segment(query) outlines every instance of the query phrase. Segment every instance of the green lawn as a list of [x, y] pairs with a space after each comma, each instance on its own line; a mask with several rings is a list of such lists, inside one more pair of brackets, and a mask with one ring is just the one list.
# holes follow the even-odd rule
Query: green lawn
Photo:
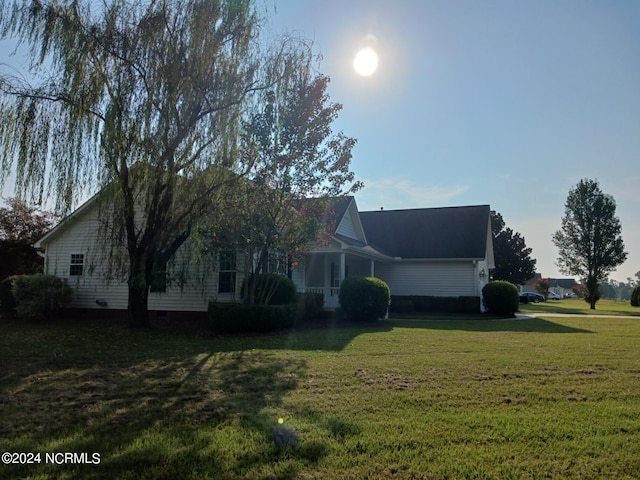
[[[602, 478], [637, 478], [640, 471], [640, 319], [582, 317], [520, 320], [389, 320], [376, 326], [302, 330], [294, 333], [240, 338], [205, 338], [154, 331], [139, 332], [104, 323], [41, 325], [0, 322], [0, 452], [41, 452], [41, 464], [0, 466], [0, 478], [267, 479]], [[45, 464], [45, 453], [99, 453], [100, 464]]]
[[630, 302], [622, 302], [611, 300], [601, 300], [596, 303], [596, 310], [591, 310], [588, 303], [582, 299], [576, 298], [572, 299], [550, 300], [539, 303], [521, 304], [519, 309], [523, 312], [534, 313], [554, 313], [573, 314], [622, 315], [627, 315], [640, 316], [640, 307], [631, 307]]

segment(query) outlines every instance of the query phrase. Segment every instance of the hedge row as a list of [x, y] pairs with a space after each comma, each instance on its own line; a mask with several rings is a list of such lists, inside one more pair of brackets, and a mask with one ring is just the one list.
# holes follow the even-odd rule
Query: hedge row
[[291, 328], [307, 320], [312, 320], [320, 317], [323, 313], [323, 294], [306, 293], [296, 295], [296, 302], [285, 305], [250, 305], [235, 303], [222, 303], [210, 302], [208, 309], [209, 322], [212, 329], [217, 332], [228, 333], [271, 332]]
[[58, 311], [72, 300], [74, 293], [73, 289], [63, 280], [51, 275], [36, 274], [32, 275], [19, 275], [6, 278], [0, 284], [0, 314], [4, 317], [11, 317], [15, 315], [22, 318], [29, 319], [43, 320], [52, 318]]
[[15, 276], [11, 276], [4, 279], [0, 283], [0, 316], [8, 318], [15, 316], [15, 300], [13, 295], [12, 290], [13, 283], [15, 279], [19, 278], [19, 274]]
[[435, 312], [438, 313], [476, 313], [480, 312], [480, 297], [476, 296], [443, 297], [433, 296], [405, 296], [391, 295], [391, 300], [390, 311], [396, 313], [410, 313], [414, 312], [427, 313]]
[[263, 332], [282, 330], [293, 327], [295, 323], [296, 305], [251, 305], [232, 303], [218, 303], [210, 302], [208, 312], [211, 326], [214, 331], [224, 333]]

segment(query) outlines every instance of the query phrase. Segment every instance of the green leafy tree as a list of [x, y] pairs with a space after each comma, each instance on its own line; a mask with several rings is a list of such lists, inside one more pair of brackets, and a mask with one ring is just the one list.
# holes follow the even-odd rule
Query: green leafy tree
[[491, 211], [491, 224], [492, 230], [495, 267], [492, 273], [493, 280], [502, 280], [510, 282], [516, 285], [521, 285], [533, 277], [535, 273], [536, 263], [536, 259], [531, 258], [532, 249], [526, 246], [524, 237], [519, 233], [506, 226], [502, 216], [495, 211]]
[[562, 219], [561, 229], [553, 234], [553, 241], [560, 251], [557, 263], [563, 273], [577, 275], [584, 279], [584, 286], [586, 290], [585, 299], [593, 310], [600, 296], [599, 284], [607, 278], [608, 274], [625, 261], [627, 257], [621, 235], [621, 224], [615, 214], [616, 204], [612, 196], [603, 193], [597, 181], [583, 178], [569, 193], [565, 205], [565, 214]]
[[324, 241], [328, 234], [327, 209], [334, 198], [354, 192], [361, 187], [350, 170], [351, 151], [357, 141], [340, 132], [333, 133], [331, 127], [343, 105], [329, 102], [327, 91], [329, 77], [312, 74], [310, 69], [302, 69], [289, 77], [287, 83], [263, 92], [257, 97], [254, 112], [243, 126], [243, 148], [255, 154], [251, 157], [252, 167], [247, 181], [236, 187], [233, 194], [227, 196], [229, 214], [224, 216], [226, 223], [212, 222], [213, 227], [207, 236], [217, 242], [219, 248], [233, 244], [254, 261], [246, 262], [244, 299], [249, 304], [257, 301], [268, 302], [268, 295], [256, 296], [254, 281], [259, 273], [275, 270], [285, 274], [289, 264], [296, 264], [311, 243]]
[[41, 273], [43, 265], [43, 259], [39, 256], [37, 251], [32, 245], [50, 229], [56, 220], [55, 216], [50, 213], [41, 211], [17, 198], [10, 198], [6, 200], [7, 207], [0, 207], [0, 259], [0, 282], [8, 276]]
[[308, 68], [309, 48], [302, 42], [284, 39], [269, 49], [259, 36], [260, 19], [251, 0], [151, 0], [127, 2], [119, 0], [92, 1], [16, 0], [0, 6], [0, 33], [3, 38], [14, 37], [31, 52], [31, 74], [39, 85], [33, 86], [7, 74], [0, 75], [0, 144], [2, 148], [2, 180], [12, 171], [16, 174], [18, 192], [40, 198], [45, 192], [51, 194], [59, 211], [68, 211], [75, 200], [85, 194], [87, 185], [93, 192], [108, 185], [103, 191], [105, 229], [113, 243], [118, 241], [126, 255], [109, 265], [127, 279], [130, 326], [149, 326], [147, 300], [156, 267], [167, 262], [190, 237], [203, 218], [218, 207], [213, 201], [221, 196], [221, 189], [236, 181], [250, 163], [251, 153], [240, 149], [239, 141], [240, 122], [256, 92], [273, 87], [299, 68]]
[[546, 298], [549, 292], [550, 287], [550, 283], [548, 279], [542, 279], [535, 283], [535, 290], [544, 297]]

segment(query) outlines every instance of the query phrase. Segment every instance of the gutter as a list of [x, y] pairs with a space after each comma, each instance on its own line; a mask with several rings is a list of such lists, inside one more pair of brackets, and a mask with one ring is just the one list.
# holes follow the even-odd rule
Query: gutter
[[484, 258], [423, 258], [413, 258], [393, 257], [393, 261], [400, 262], [477, 262], [487, 260]]

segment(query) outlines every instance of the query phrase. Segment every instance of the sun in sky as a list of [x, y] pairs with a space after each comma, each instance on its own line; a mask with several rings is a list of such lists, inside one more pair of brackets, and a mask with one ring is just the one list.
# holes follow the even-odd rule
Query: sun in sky
[[377, 69], [378, 65], [378, 55], [372, 47], [363, 47], [356, 54], [353, 62], [353, 66], [356, 73], [361, 76], [366, 77], [373, 75]]

